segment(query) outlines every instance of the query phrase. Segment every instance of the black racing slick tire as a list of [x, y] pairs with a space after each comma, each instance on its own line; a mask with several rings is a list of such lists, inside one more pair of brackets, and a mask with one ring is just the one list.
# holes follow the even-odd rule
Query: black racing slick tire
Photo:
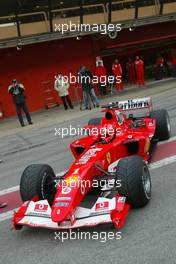
[[144, 206], [150, 201], [151, 197], [151, 182], [150, 173], [146, 164], [143, 160], [142, 157], [136, 156], [129, 156], [131, 157], [122, 158], [119, 162], [117, 168], [116, 175], [116, 179], [121, 180], [121, 186], [117, 188], [117, 190], [120, 196], [122, 196], [126, 197], [126, 202], [133, 208], [143, 207]]
[[29, 165], [24, 171], [21, 177], [20, 184], [20, 191], [21, 197], [23, 201], [27, 201], [32, 200], [36, 195], [38, 199], [41, 200], [47, 199], [50, 205], [52, 205], [56, 192], [55, 182], [56, 178], [55, 174], [53, 170], [49, 165], [41, 164], [32, 164], [34, 165]]
[[151, 113], [151, 117], [155, 119], [156, 121], [156, 129], [155, 133], [154, 138], [160, 141], [161, 140], [166, 140], [170, 138], [171, 132], [171, 128], [169, 116], [167, 110], [163, 109], [159, 110], [156, 110], [152, 112]]
[[101, 124], [101, 119], [103, 118], [99, 117], [101, 118], [93, 118], [89, 120], [88, 125], [92, 126], [96, 126]]

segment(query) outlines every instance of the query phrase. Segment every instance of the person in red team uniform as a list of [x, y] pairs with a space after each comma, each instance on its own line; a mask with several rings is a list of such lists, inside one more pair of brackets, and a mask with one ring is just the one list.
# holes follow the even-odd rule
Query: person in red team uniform
[[156, 80], [160, 80], [163, 79], [164, 73], [164, 58], [160, 55], [158, 55], [156, 59], [155, 66], [156, 67], [155, 78]]
[[126, 68], [128, 75], [128, 79], [131, 86], [133, 83], [136, 84], [136, 79], [135, 66], [131, 58], [128, 58], [128, 62], [127, 63]]
[[117, 91], [122, 90], [123, 90], [122, 75], [122, 69], [121, 64], [120, 64], [118, 59], [116, 59], [113, 64], [112, 67], [112, 72], [116, 79], [116, 89]]
[[137, 76], [138, 84], [139, 86], [142, 85], [144, 86], [145, 85], [144, 72], [144, 62], [143, 60], [138, 57], [140, 56], [136, 56], [135, 65]]
[[102, 61], [99, 61], [97, 64], [97, 66], [95, 70], [95, 74], [98, 78], [99, 85], [100, 95], [104, 95], [108, 94], [106, 92], [106, 87], [107, 73], [106, 68], [103, 66]]

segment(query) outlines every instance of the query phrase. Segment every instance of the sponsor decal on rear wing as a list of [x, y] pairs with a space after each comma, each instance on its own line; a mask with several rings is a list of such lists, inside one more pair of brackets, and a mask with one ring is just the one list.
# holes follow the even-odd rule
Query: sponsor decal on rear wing
[[102, 108], [116, 108], [124, 111], [128, 110], [134, 110], [148, 108], [150, 112], [151, 110], [152, 112], [152, 102], [151, 97], [147, 97], [143, 98], [140, 98], [130, 99], [122, 101], [112, 102]]
[[151, 98], [150, 97], [146, 97], [146, 98], [128, 99], [130, 100], [121, 101], [117, 102], [117, 108], [118, 108], [122, 110], [131, 110], [135, 109], [148, 108], [150, 109], [150, 106], [152, 106]]

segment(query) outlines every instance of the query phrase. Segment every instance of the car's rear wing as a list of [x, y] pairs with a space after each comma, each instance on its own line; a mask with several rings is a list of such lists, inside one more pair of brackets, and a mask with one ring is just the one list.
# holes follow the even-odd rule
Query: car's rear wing
[[143, 109], [148, 109], [149, 112], [153, 111], [152, 110], [152, 102], [151, 97], [143, 97], [145, 98], [140, 98], [130, 99], [122, 101], [112, 102], [107, 105], [101, 107], [109, 109], [113, 109], [112, 108], [118, 109], [124, 111], [136, 110]]

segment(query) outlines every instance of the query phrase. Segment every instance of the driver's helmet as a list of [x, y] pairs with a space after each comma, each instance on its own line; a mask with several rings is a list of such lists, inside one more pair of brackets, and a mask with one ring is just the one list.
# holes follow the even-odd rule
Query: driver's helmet
[[124, 120], [124, 116], [123, 115], [120, 111], [116, 110], [115, 111], [116, 117], [119, 125], [123, 124]]

